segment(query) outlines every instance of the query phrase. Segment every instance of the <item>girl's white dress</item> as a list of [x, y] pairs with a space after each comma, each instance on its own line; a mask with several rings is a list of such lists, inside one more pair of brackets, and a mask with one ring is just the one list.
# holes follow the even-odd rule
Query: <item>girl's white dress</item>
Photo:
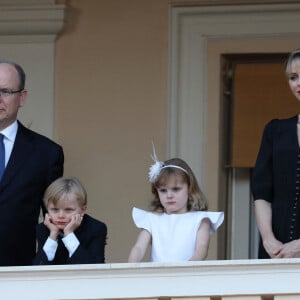
[[181, 214], [172, 214], [148, 212], [137, 208], [133, 208], [132, 213], [133, 220], [138, 228], [146, 229], [152, 235], [152, 242], [151, 261], [156, 262], [164, 262], [187, 261], [191, 258], [194, 252], [196, 243], [196, 235], [202, 220], [208, 218], [211, 223], [211, 233], [215, 231], [222, 223], [224, 219], [224, 213], [222, 212], [194, 211]]

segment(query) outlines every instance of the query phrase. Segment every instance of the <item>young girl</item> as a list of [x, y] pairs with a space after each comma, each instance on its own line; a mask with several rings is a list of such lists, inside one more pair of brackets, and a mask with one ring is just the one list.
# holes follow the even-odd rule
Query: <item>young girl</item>
[[77, 179], [73, 177], [61, 177], [53, 182], [47, 189], [44, 195], [43, 201], [47, 211], [44, 222], [38, 225], [36, 230], [38, 245], [38, 250], [33, 262], [34, 265], [55, 264], [81, 264], [104, 263], [104, 250], [106, 242], [107, 228], [105, 224], [97, 220], [86, 214], [87, 206], [87, 197], [85, 189]]
[[133, 208], [133, 219], [137, 227], [142, 229], [130, 253], [128, 262], [139, 262], [143, 259], [148, 246], [152, 244], [151, 261], [156, 262], [186, 261], [191, 260], [204, 260], [207, 255], [209, 243], [210, 233], [214, 232], [223, 222], [224, 216], [223, 212], [207, 212], [206, 202], [195, 177], [192, 171], [185, 161], [178, 158], [171, 159], [164, 162], [158, 161], [154, 152], [154, 157], [155, 163], [151, 166], [149, 174], [149, 180], [152, 185], [152, 191], [154, 198], [152, 202], [153, 212], [148, 212], [137, 208]]

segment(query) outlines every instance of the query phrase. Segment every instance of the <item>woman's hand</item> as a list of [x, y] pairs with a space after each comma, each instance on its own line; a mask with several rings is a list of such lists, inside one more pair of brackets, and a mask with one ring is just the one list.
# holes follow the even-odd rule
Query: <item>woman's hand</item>
[[283, 245], [281, 242], [276, 239], [272, 230], [272, 214], [271, 203], [265, 200], [261, 199], [257, 199], [254, 203], [255, 209], [256, 222], [261, 236], [264, 248], [271, 258], [277, 257], [282, 249]]
[[269, 255], [272, 258], [276, 258], [280, 253], [283, 247], [283, 245], [281, 242], [274, 238], [269, 239], [263, 240], [263, 245], [266, 251]]
[[300, 240], [293, 240], [293, 241], [283, 244], [280, 251], [275, 257], [278, 258], [299, 258], [300, 256]]

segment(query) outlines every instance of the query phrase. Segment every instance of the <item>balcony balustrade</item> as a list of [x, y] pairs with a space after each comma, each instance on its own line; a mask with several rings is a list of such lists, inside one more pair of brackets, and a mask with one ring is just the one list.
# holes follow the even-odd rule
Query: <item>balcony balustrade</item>
[[276, 260], [226, 260], [174, 263], [117, 263], [98, 265], [42, 266], [10, 267], [0, 267], [0, 298], [7, 300], [44, 300], [62, 299], [66, 300], [85, 299], [108, 299], [183, 300], [294, 300], [300, 300], [300, 259], [280, 259]]

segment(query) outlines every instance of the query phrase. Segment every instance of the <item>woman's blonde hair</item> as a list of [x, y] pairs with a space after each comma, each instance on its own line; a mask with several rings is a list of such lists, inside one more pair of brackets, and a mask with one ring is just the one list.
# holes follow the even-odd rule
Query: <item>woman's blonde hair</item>
[[[174, 158], [164, 162], [159, 174], [156, 179], [152, 184], [151, 187], [154, 198], [151, 203], [152, 210], [158, 212], [163, 212], [164, 208], [161, 203], [159, 197], [157, 189], [161, 187], [166, 185], [170, 177], [173, 176], [177, 177], [181, 179], [183, 183], [187, 183], [188, 187], [188, 196], [187, 211], [198, 211], [207, 210], [207, 206], [205, 197], [201, 190], [199, 186], [196, 178], [193, 172], [186, 162], [179, 158]], [[185, 170], [187, 172], [175, 167], [177, 166]], [[170, 167], [167, 166], [170, 165]]]
[[66, 195], [71, 193], [75, 195], [79, 205], [82, 207], [87, 204], [87, 195], [86, 191], [78, 179], [74, 177], [60, 177], [50, 184], [44, 193], [43, 202], [46, 208], [48, 207], [49, 203], [56, 205], [59, 200]]
[[291, 72], [292, 65], [294, 61], [294, 60], [299, 59], [300, 61], [300, 49], [297, 49], [293, 51], [289, 54], [285, 63], [285, 71], [286, 75], [289, 75], [290, 70]]

